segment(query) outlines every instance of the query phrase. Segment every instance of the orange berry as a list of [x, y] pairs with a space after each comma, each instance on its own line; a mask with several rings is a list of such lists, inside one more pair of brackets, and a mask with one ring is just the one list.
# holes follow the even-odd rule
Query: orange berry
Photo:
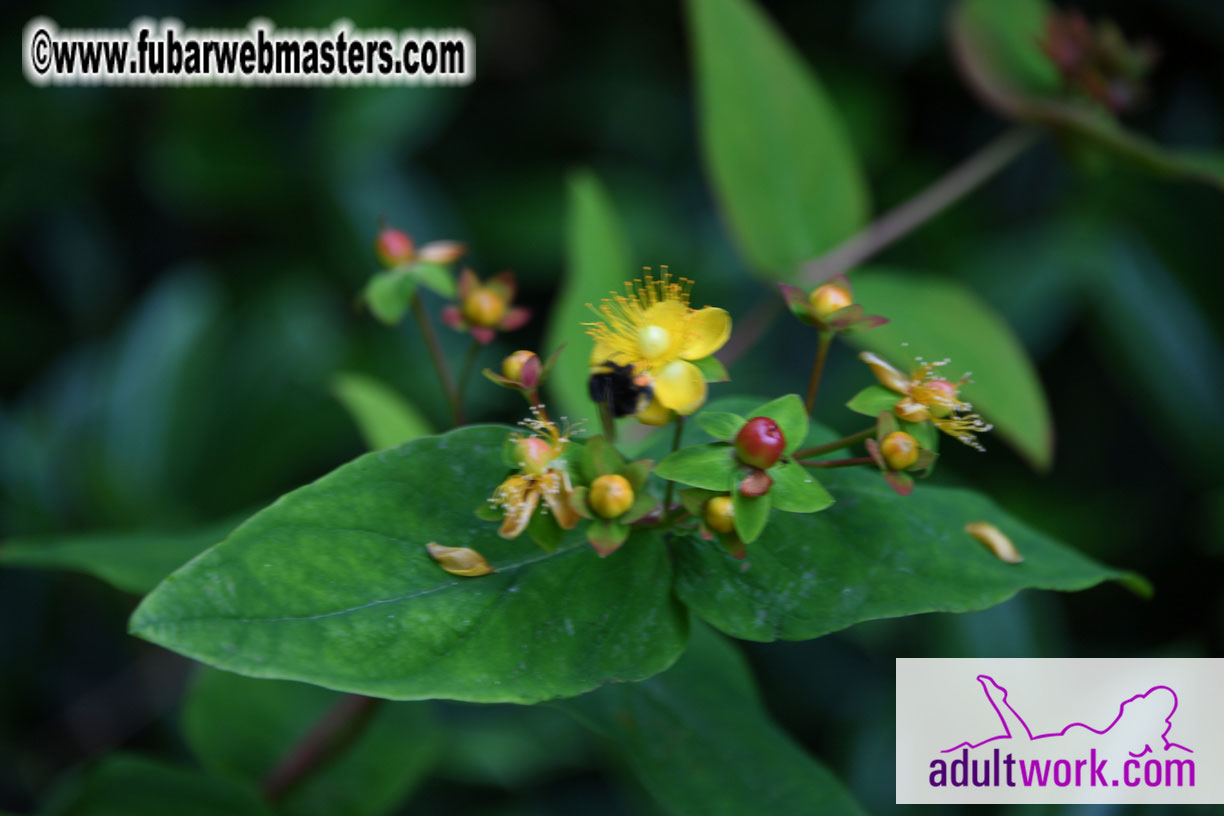
[[616, 474], [606, 474], [596, 478], [592, 483], [588, 494], [587, 501], [592, 511], [606, 519], [616, 518], [628, 511], [635, 501], [634, 491], [626, 478]]

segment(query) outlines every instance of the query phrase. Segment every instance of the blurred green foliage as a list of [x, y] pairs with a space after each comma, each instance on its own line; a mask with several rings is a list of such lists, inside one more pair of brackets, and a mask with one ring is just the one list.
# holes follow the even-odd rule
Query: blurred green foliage
[[[0, 534], [5, 539], [101, 532], [128, 540], [227, 519], [325, 473], [366, 447], [329, 387], [342, 370], [379, 378], [418, 408], [432, 427], [445, 427], [447, 410], [414, 327], [386, 328], [353, 304], [373, 268], [372, 239], [380, 215], [420, 239], [465, 240], [482, 275], [512, 267], [538, 314], [552, 303], [566, 263], [566, 181], [575, 167], [593, 167], [617, 205], [636, 265], [665, 264], [700, 281], [703, 302], [753, 305], [764, 291], [735, 252], [703, 172], [685, 8], [669, 2], [606, 6], [525, 0], [401, 4], [356, 0], [338, 10], [322, 2], [261, 4], [257, 12], [283, 26], [325, 26], [341, 13], [362, 26], [468, 26], [478, 45], [477, 83], [466, 89], [32, 89], [15, 69], [0, 79], [7, 114], [0, 123], [6, 166], [0, 201], [4, 285], [0, 318]], [[1113, 587], [1075, 596], [1025, 594], [986, 612], [869, 623], [812, 642], [746, 647], [766, 707], [781, 726], [765, 746], [796, 762], [789, 739], [822, 758], [869, 813], [891, 811], [893, 660], [897, 656], [1221, 655], [1224, 644], [1224, 482], [1219, 424], [1224, 322], [1217, 260], [1224, 254], [1224, 201], [1215, 189], [1155, 179], [1049, 140], [987, 186], [881, 256], [885, 264], [935, 271], [963, 282], [1006, 318], [1037, 365], [1055, 428], [1053, 470], [1040, 477], [1009, 451], [945, 450], [939, 480], [971, 479], [1011, 512], [1091, 555], [1150, 577], [1157, 593], [1149, 603]], [[208, 796], [233, 812], [262, 812], [245, 787], [206, 780], [178, 723], [184, 668], [122, 633], [135, 600], [85, 576], [1, 569], [0, 587], [0, 809], [30, 812], [65, 778], [51, 811], [88, 812], [89, 797], [116, 785]], [[863, 166], [877, 213], [904, 200], [1005, 127], [961, 85], [942, 36], [947, 2], [860, 0], [852, 3], [760, 4], [820, 78]], [[638, 813], [654, 807], [614, 742], [595, 741], [548, 711], [446, 705], [439, 712], [459, 744], [410, 801], [412, 813]], [[1224, 136], [1223, 9], [1211, 0], [1092, 2], [1080, 6], [1162, 46], [1148, 104], [1128, 124], [1175, 148], [1218, 149]], [[802, 385], [810, 359], [806, 328], [789, 319], [775, 321], [750, 359], [730, 368], [738, 392], [774, 393], [778, 381]], [[69, 27], [122, 27], [151, 8], [70, 1], [1, 11], [10, 43], [37, 12]], [[157, 8], [194, 26], [243, 27], [252, 9], [180, 0]], [[513, 419], [522, 409], [517, 396], [476, 379], [467, 393], [471, 419]], [[834, 353], [822, 393], [851, 395], [871, 380], [845, 347]], [[484, 351], [483, 364], [542, 342], [540, 321]], [[856, 423], [830, 398], [818, 418], [848, 433]], [[116, 748], [160, 758], [98, 760]], [[457, 358], [465, 339], [443, 330], [443, 342]]]

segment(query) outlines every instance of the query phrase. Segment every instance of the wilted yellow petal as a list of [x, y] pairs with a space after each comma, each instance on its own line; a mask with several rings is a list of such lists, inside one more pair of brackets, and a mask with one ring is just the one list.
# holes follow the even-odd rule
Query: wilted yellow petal
[[514, 539], [525, 530], [538, 503], [540, 495], [538, 490], [530, 489], [523, 496], [521, 500], [515, 503], [503, 503], [505, 514], [498, 532], [501, 537], [508, 539]]
[[869, 366], [881, 385], [901, 394], [906, 394], [910, 384], [909, 378], [896, 369], [877, 355], [871, 352], [861, 352], [859, 358]]
[[691, 363], [680, 360], [676, 360], [663, 368], [656, 376], [653, 383], [655, 399], [662, 405], [684, 415], [692, 414], [705, 402], [707, 391], [707, 386], [699, 369]]
[[690, 313], [687, 319], [688, 334], [681, 355], [686, 360], [698, 360], [710, 356], [724, 345], [730, 337], [732, 323], [729, 313], [720, 308], [708, 307]]
[[999, 559], [1011, 564], [1016, 564], [1023, 561], [1023, 557], [1014, 546], [1013, 542], [994, 525], [988, 522], [980, 521], [966, 524], [965, 530], [990, 550]]
[[495, 571], [485, 558], [474, 549], [462, 547], [449, 547], [430, 541], [426, 546], [431, 557], [447, 572], [455, 575], [471, 577], [485, 575]]

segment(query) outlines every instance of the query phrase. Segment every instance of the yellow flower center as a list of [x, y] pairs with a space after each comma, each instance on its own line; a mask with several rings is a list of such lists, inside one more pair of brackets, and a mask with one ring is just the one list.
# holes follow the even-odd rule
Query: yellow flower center
[[666, 329], [657, 325], [645, 325], [638, 330], [638, 345], [644, 357], [655, 358], [661, 356], [669, 349], [671, 341], [671, 333]]

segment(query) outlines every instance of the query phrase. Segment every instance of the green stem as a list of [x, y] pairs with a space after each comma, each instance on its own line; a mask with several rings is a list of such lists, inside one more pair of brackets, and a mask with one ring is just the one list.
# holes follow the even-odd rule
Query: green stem
[[1009, 130], [966, 159], [915, 196], [873, 222], [864, 230], [825, 254], [804, 264], [801, 271], [801, 279], [812, 285], [823, 283], [836, 275], [850, 270], [937, 215], [949, 206], [964, 197], [1005, 167], [1037, 141], [1040, 131], [1027, 127], [1016, 127]]
[[[662, 519], [666, 521], [671, 509], [674, 494], [675, 484], [672, 480], [668, 480], [664, 498]], [[684, 420], [684, 416], [677, 416], [674, 421], [675, 427], [671, 452], [674, 453], [679, 449], [682, 436]]]
[[807, 414], [811, 415], [813, 410], [827, 356], [833, 337], [833, 332], [820, 330], [818, 347], [811, 374], [805, 403]]
[[872, 436], [877, 431], [874, 425], [859, 432], [828, 443], [799, 450], [792, 455], [796, 460], [807, 458], [854, 445]]
[[434, 364], [438, 377], [451, 410], [454, 423], [457, 427], [463, 424], [463, 416], [457, 393], [446, 360], [431, 322], [418, 294], [412, 296], [412, 310]]
[[466, 386], [471, 377], [473, 366], [481, 346], [479, 341], [473, 338], [465, 355], [456, 389], [456, 400], [460, 407], [462, 407]]
[[827, 460], [815, 462], [805, 461], [798, 461], [799, 464], [807, 467], [832, 468], [846, 467], [870, 464], [874, 464], [874, 460], [870, 457], [857, 457], [835, 460]]

